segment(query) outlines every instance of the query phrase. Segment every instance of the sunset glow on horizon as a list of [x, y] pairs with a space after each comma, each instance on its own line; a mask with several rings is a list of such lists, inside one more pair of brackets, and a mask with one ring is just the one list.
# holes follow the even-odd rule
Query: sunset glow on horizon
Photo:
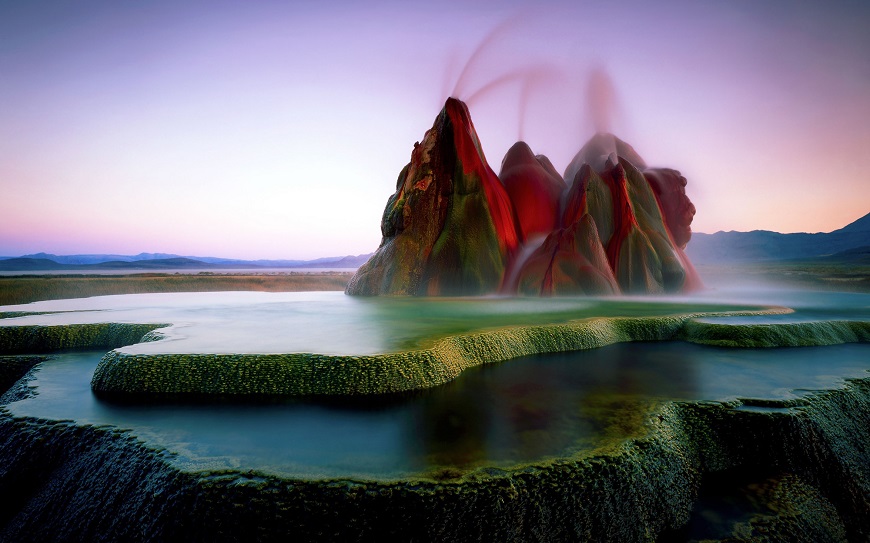
[[[745, 2], [674, 2], [655, 6], [642, 2], [536, 3], [430, 4], [383, 1], [374, 5], [328, 2], [303, 7], [279, 2], [250, 3], [232, 2], [5, 2], [0, 12], [0, 256], [44, 252], [59, 254], [154, 252], [247, 259], [313, 258], [372, 252], [380, 242], [380, 217], [398, 176], [472, 57], [457, 96], [466, 99], [490, 166], [495, 170], [520, 133], [535, 153], [547, 155], [560, 173], [594, 131], [585, 98], [590, 71], [600, 67], [610, 76], [615, 94], [611, 131], [634, 147], [650, 166], [676, 167], [688, 180], [687, 192], [698, 210], [692, 228], [696, 233], [722, 230], [833, 231], [870, 212], [870, 7], [865, 3]], [[512, 73], [533, 74], [531, 79], [505, 77]], [[502, 77], [504, 84], [476, 92]]]

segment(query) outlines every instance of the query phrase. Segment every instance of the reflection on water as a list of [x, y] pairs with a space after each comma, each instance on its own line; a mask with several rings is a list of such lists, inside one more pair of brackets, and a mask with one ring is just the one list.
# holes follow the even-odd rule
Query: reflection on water
[[13, 415], [75, 420], [81, 423], [109, 424], [128, 429], [152, 446], [166, 448], [177, 454], [176, 464], [185, 469], [251, 469], [291, 476], [324, 477], [372, 476], [390, 478], [422, 473], [448, 477], [479, 466], [501, 466], [565, 455], [614, 442], [641, 432], [650, 404], [657, 398], [717, 400], [736, 397], [777, 398], [793, 397], [795, 389], [822, 389], [838, 386], [844, 377], [865, 375], [870, 366], [870, 346], [858, 344], [796, 349], [720, 349], [675, 342], [621, 344], [589, 351], [536, 356], [467, 370], [455, 382], [404, 398], [348, 404], [300, 401], [272, 404], [172, 405], [119, 405], [95, 399], [89, 387], [92, 371], [103, 353], [68, 353], [42, 365], [34, 382], [38, 396], [9, 405]]
[[467, 371], [453, 383], [430, 392], [420, 399], [416, 419], [419, 432], [409, 435], [411, 448], [416, 456], [429, 458], [432, 465], [471, 466], [481, 461], [507, 463], [568, 454], [572, 451], [592, 448], [639, 433], [653, 398], [697, 398], [697, 377], [691, 358], [699, 349], [683, 344], [621, 344], [591, 351], [533, 356]]

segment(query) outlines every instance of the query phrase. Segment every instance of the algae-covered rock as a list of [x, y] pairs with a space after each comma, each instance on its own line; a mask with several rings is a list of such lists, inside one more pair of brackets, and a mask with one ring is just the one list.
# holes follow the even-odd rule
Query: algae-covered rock
[[741, 402], [660, 402], [650, 408], [631, 437], [606, 447], [515, 466], [483, 467], [467, 473], [439, 470], [437, 479], [424, 475], [399, 480], [287, 478], [243, 469], [217, 472], [185, 472], [171, 462], [171, 455], [150, 449], [123, 432], [65, 422], [19, 419], [0, 413], [0, 495], [5, 500], [0, 522], [0, 539], [7, 541], [80, 540], [95, 541], [285, 541], [288, 533], [300, 541], [371, 540], [446, 541], [591, 541], [646, 542], [678, 539], [713, 479], [739, 480], [759, 474], [756, 493], [768, 509], [750, 517], [733, 519], [729, 541], [865, 541], [870, 534], [870, 473], [866, 445], [870, 440], [870, 382], [859, 378], [841, 388], [775, 404], [784, 410], [741, 411]]
[[[750, 399], [716, 402], [649, 400], [599, 420], [604, 438], [592, 445], [524, 464], [474, 467], [433, 466], [416, 475], [394, 480], [356, 479], [288, 478], [244, 469], [217, 472], [187, 471], [173, 462], [171, 453], [153, 450], [123, 431], [63, 421], [16, 418], [0, 408], [0, 541], [84, 540], [89, 541], [280, 541], [289, 533], [304, 541], [365, 540], [466, 541], [637, 541], [682, 540], [712, 482], [749, 480], [760, 504], [751, 515], [724, 519], [728, 541], [863, 541], [870, 537], [870, 470], [867, 445], [870, 440], [870, 378], [851, 379], [839, 387], [785, 400]], [[529, 354], [594, 348], [617, 342], [684, 339], [714, 343], [730, 336], [735, 347], [801, 344], [801, 336], [816, 334], [823, 343], [870, 340], [870, 323], [852, 320], [817, 323], [725, 324], [708, 320], [737, 313], [595, 318], [556, 324], [503, 327], [439, 338], [429, 348], [377, 356], [335, 357], [311, 354], [271, 355], [134, 355], [112, 350], [93, 377], [121, 394], [351, 394], [409, 390], [447, 382], [466, 368]], [[48, 332], [23, 327], [8, 334], [60, 337], [74, 345], [119, 336], [116, 329], [67, 328]], [[614, 399], [590, 397], [578, 408], [595, 409]]]
[[[32, 356], [20, 355], [18, 356], [0, 356], [0, 397], [3, 397], [5, 393], [23, 377], [37, 364], [45, 360], [48, 357], [40, 356]], [[20, 393], [16, 395], [16, 399], [20, 399], [21, 395]]]
[[510, 200], [501, 182], [488, 165], [466, 106], [450, 97], [421, 143], [416, 144], [409, 163], [399, 176], [395, 194], [388, 200], [381, 223], [383, 239], [376, 253], [354, 275], [345, 291], [349, 294], [370, 295], [389, 294], [412, 295], [469, 295], [493, 292], [499, 288], [508, 262], [518, 246], [519, 236]]
[[660, 206], [665, 223], [676, 246], [684, 250], [691, 237], [691, 223], [696, 212], [695, 207], [686, 195], [685, 187], [688, 181], [677, 170], [666, 168], [652, 168], [644, 170], [643, 174], [653, 191]]
[[82, 348], [115, 348], [140, 342], [145, 335], [159, 328], [170, 326], [166, 324], [90, 323], [80, 324], [41, 326], [0, 326], [0, 354], [44, 353], [58, 350]]
[[619, 289], [610, 267], [603, 247], [599, 239], [596, 223], [588, 213], [571, 226], [555, 231], [548, 236], [544, 242], [528, 259], [518, 272], [517, 289], [520, 294], [529, 295], [606, 295], [619, 293]]
[[[681, 292], [699, 287], [701, 282], [682, 250], [690, 238], [694, 207], [685, 195], [685, 179], [674, 170], [654, 169], [645, 177], [646, 164], [632, 147], [610, 134], [596, 134], [579, 151], [561, 178], [545, 156], [536, 156], [525, 142], [516, 142], [505, 155], [498, 178], [488, 166], [465, 104], [451, 97], [422, 142], [415, 145], [411, 160], [399, 176], [395, 193], [389, 199], [381, 220], [382, 242], [374, 256], [356, 272], [345, 291], [351, 295], [469, 295], [493, 293], [537, 295]], [[597, 258], [602, 247], [607, 261]]]
[[165, 395], [246, 396], [374, 395], [407, 392], [438, 386], [453, 380], [465, 369], [529, 355], [590, 349], [621, 342], [683, 340], [703, 344], [732, 347], [788, 347], [870, 341], [870, 323], [859, 321], [839, 321], [757, 324], [723, 324], [698, 320], [703, 317], [780, 313], [785, 309], [772, 309], [752, 312], [700, 313], [638, 317], [596, 317], [556, 324], [525, 325], [465, 332], [432, 340], [428, 346], [404, 351], [360, 356], [305, 353], [266, 354], [133, 354], [117, 350], [109, 352], [102, 358], [93, 375], [92, 386], [95, 393], [109, 395], [161, 396]]

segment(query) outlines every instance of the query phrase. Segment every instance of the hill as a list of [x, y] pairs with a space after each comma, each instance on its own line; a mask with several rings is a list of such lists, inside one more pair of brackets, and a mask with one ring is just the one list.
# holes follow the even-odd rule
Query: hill
[[815, 259], [846, 252], [845, 258], [851, 258], [849, 251], [870, 246], [870, 212], [867, 215], [840, 229], [827, 233], [799, 233], [785, 234], [768, 231], [734, 232], [718, 232], [714, 234], [694, 233], [687, 247], [686, 253], [695, 264], [731, 262], [750, 262]]
[[101, 255], [97, 254], [79, 255], [56, 255], [44, 253], [38, 253], [19, 257], [0, 257], [0, 271], [58, 271], [83, 272], [91, 270], [157, 270], [180, 269], [230, 269], [285, 268], [289, 269], [308, 268], [339, 268], [356, 269], [369, 258], [371, 254], [337, 257], [329, 257], [312, 260], [243, 260], [212, 257], [185, 257], [171, 254], [153, 253], [141, 253], [137, 255]]
[[110, 261], [91, 264], [65, 264], [46, 258], [19, 257], [0, 260], [0, 271], [53, 271], [58, 270], [75, 272], [76, 271], [101, 270], [145, 270], [178, 269], [204, 269], [217, 267], [216, 265], [196, 260], [185, 258], [152, 259], [137, 261]]

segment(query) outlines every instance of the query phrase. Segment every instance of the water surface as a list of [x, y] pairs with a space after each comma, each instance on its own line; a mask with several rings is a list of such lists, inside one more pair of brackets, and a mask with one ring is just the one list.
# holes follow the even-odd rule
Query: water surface
[[145, 343], [123, 348], [124, 353], [268, 353], [311, 352], [323, 354], [374, 354], [424, 347], [439, 337], [493, 327], [558, 323], [581, 318], [611, 316], [642, 316], [759, 308], [751, 304], [736, 304], [723, 300], [705, 301], [688, 298], [497, 298], [430, 298], [352, 297], [340, 292], [219, 292], [215, 293], [180, 293], [123, 295], [39, 302], [0, 308], [0, 312], [58, 312], [0, 320], [0, 326], [69, 324], [97, 322], [146, 323], [172, 323], [165, 331], [166, 339], [159, 342]]
[[37, 396], [8, 405], [11, 414], [124, 428], [153, 447], [163, 447], [176, 454], [174, 462], [184, 470], [237, 469], [300, 477], [372, 477], [385, 479], [462, 472], [482, 466], [507, 467], [519, 463], [558, 458], [612, 444], [643, 432], [643, 422], [658, 399], [723, 400], [737, 397], [786, 399], [814, 390], [841, 386], [845, 377], [866, 376], [870, 366], [870, 345], [852, 344], [827, 347], [769, 349], [722, 349], [677, 342], [619, 344], [588, 351], [533, 356], [467, 370], [451, 383], [401, 399], [348, 404], [293, 401], [278, 404], [122, 405], [101, 401], [90, 392], [90, 377], [103, 352], [69, 352], [41, 365], [34, 382]]

